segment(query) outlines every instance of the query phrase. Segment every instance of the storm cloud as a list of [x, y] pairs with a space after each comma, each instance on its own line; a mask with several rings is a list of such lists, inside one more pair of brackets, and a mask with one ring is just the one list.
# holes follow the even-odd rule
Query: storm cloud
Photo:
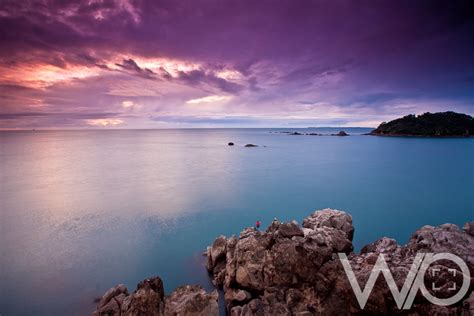
[[[143, 128], [183, 126], [280, 126], [353, 125], [372, 126], [400, 115], [429, 111], [452, 110], [474, 114], [474, 40], [474, 6], [468, 1], [278, 1], [183, 1], [106, 0], [96, 1], [1, 1], [0, 9], [0, 128], [53, 127], [108, 127]], [[200, 99], [213, 100], [203, 103], [187, 101]]]

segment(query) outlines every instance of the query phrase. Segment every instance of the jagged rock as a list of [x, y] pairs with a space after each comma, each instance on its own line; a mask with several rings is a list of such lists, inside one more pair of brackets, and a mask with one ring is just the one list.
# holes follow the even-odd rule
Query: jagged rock
[[103, 315], [112, 316], [121, 315], [121, 310], [123, 302], [126, 298], [126, 294], [120, 294], [114, 297], [107, 303], [98, 308], [97, 312], [94, 313], [94, 315]]
[[166, 297], [165, 302], [165, 307], [164, 316], [209, 316], [218, 315], [219, 310], [218, 307], [218, 294], [216, 290], [211, 293], [207, 293], [201, 286], [195, 285], [192, 286], [188, 285], [177, 288], [171, 295]]
[[352, 224], [352, 217], [344, 211], [335, 210], [327, 208], [319, 211], [316, 211], [312, 214], [303, 220], [302, 226], [305, 228], [315, 229], [321, 227], [331, 227], [344, 232], [348, 240], [352, 241], [354, 232], [354, 228]]
[[225, 258], [226, 252], [227, 240], [225, 236], [218, 236], [220, 237], [216, 238], [211, 247], [208, 247], [208, 253], [207, 270], [211, 270], [216, 266], [218, 262], [221, 258]]
[[97, 306], [97, 310], [93, 314], [94, 316], [105, 315], [120, 315], [121, 306], [124, 299], [128, 294], [128, 291], [124, 284], [120, 284], [114, 287], [113, 287], [106, 292], [100, 300]]
[[303, 229], [299, 226], [298, 226], [296, 222], [292, 222], [288, 223], [284, 223], [280, 225], [279, 226], [277, 232], [278, 236], [285, 238], [290, 238], [296, 236], [304, 236]]
[[[464, 299], [452, 306], [441, 306], [430, 304], [419, 291], [409, 312], [399, 310], [384, 278], [378, 278], [363, 310], [361, 310], [337, 253], [345, 253], [358, 283], [364, 288], [380, 255], [384, 256], [398, 289], [402, 287], [417, 253], [451, 253], [465, 260], [472, 277], [474, 273], [474, 237], [472, 233], [473, 222], [466, 223], [462, 229], [452, 224], [444, 224], [437, 227], [425, 226], [416, 231], [406, 245], [399, 245], [395, 240], [385, 237], [363, 247], [360, 254], [353, 253], [352, 241], [354, 230], [351, 216], [343, 211], [327, 209], [315, 212], [303, 220], [303, 229], [295, 222], [284, 223], [274, 220], [264, 232], [252, 227], [244, 229], [238, 237], [218, 237], [207, 250], [208, 261], [206, 266], [212, 274], [213, 282], [223, 288], [226, 307], [229, 315], [388, 315], [396, 314], [425, 315], [473, 315], [474, 307], [474, 278], [471, 277], [470, 288]], [[207, 293], [199, 286], [182, 286], [165, 298], [161, 278], [156, 277], [140, 282], [134, 294], [129, 294], [125, 286], [119, 285], [106, 292], [99, 302], [93, 316], [108, 315], [118, 316], [145, 315], [218, 315], [218, 292]], [[463, 276], [458, 266], [449, 260], [438, 260], [430, 265], [437, 274], [426, 273], [424, 277], [425, 284], [436, 284], [437, 290], [427, 286], [428, 292], [441, 299], [453, 296], [451, 288], [453, 283], [462, 284]]]
[[164, 306], [163, 297], [164, 299], [164, 292], [162, 280], [158, 276], [141, 281], [137, 286], [137, 290], [131, 295], [125, 298], [122, 305], [122, 315], [150, 315], [157, 316], [162, 315]]
[[[474, 237], [470, 234], [472, 223], [465, 224], [463, 231], [455, 225], [447, 224], [436, 227], [426, 226], [415, 232], [407, 245], [398, 245], [395, 240], [384, 237], [364, 247], [359, 255], [352, 253], [353, 248], [352, 241], [354, 230], [351, 216], [343, 211], [325, 209], [315, 212], [303, 220], [303, 229], [296, 222], [284, 223], [274, 220], [265, 231], [259, 231], [254, 228], [247, 228], [242, 231], [239, 238], [232, 237], [227, 240], [225, 256], [221, 255], [217, 261], [225, 265], [215, 283], [222, 285], [225, 293], [227, 310], [230, 315], [313, 315], [398, 314], [403, 312], [398, 309], [384, 278], [379, 277], [364, 309], [360, 308], [337, 253], [346, 253], [352, 269], [360, 285], [365, 285], [380, 254], [383, 254], [398, 287], [402, 287], [417, 252], [450, 252], [466, 260], [472, 275], [474, 264]], [[423, 315], [434, 314], [444, 315], [467, 314], [474, 304], [474, 300], [472, 296], [456, 305], [444, 307], [430, 304], [419, 292], [410, 313]], [[462, 275], [458, 274], [453, 280], [451, 269], [460, 269], [450, 262], [440, 261], [431, 265], [440, 271], [436, 277], [425, 276], [425, 282], [435, 281], [440, 290], [436, 293], [437, 297], [450, 297], [449, 288], [454, 280], [458, 285], [462, 283]]]
[[470, 269], [472, 275], [474, 276], [474, 236], [461, 229], [456, 225], [452, 224], [444, 224], [437, 227], [429, 226], [425, 226], [415, 232], [407, 245], [407, 249], [413, 252], [419, 252], [419, 251], [435, 253], [451, 253], [464, 259]]
[[135, 292], [129, 295], [128, 291], [124, 285], [119, 285], [107, 291], [98, 304], [96, 311], [94, 311], [93, 316], [169, 316], [173, 315], [188, 316], [197, 316], [218, 315], [218, 295], [216, 290], [209, 294], [199, 286], [184, 286], [177, 289], [165, 299], [162, 280], [158, 277], [155, 277], [145, 280], [139, 283]]
[[245, 304], [243, 303], [247, 303], [251, 298], [251, 294], [248, 291], [240, 289], [228, 289], [225, 293], [225, 302], [226, 308], [229, 312], [234, 306], [240, 306]]
[[361, 251], [362, 254], [367, 253], [394, 253], [396, 250], [398, 246], [396, 240], [390, 238], [384, 237], [382, 237], [382, 238], [371, 244], [364, 246]]
[[463, 225], [463, 230], [468, 234], [472, 236], [474, 236], [474, 221], [469, 222], [465, 223], [464, 227]]

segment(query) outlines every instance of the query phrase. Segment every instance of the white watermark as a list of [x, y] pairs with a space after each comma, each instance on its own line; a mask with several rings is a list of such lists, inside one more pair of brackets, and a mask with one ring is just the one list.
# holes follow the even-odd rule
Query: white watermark
[[[427, 253], [418, 253], [413, 262], [409, 272], [401, 289], [399, 290], [393, 277], [390, 270], [387, 265], [383, 254], [379, 255], [367, 282], [365, 286], [364, 290], [361, 289], [345, 253], [338, 253], [339, 257], [361, 309], [364, 308], [380, 273], [382, 273], [392, 294], [398, 308], [401, 309], [410, 309], [417, 293], [419, 289], [422, 294], [427, 300], [433, 304], [444, 306], [451, 305], [457, 302], [463, 298], [469, 289], [470, 283], [470, 272], [468, 267], [464, 261], [459, 257], [450, 253], [441, 253], [437, 254]], [[463, 281], [459, 290], [452, 296], [448, 298], [438, 298], [432, 295], [426, 288], [424, 281], [425, 274], [432, 263], [439, 260], [448, 260], [454, 262], [460, 269], [463, 277]], [[453, 285], [448, 289], [453, 291], [457, 290], [457, 285], [453, 281]], [[447, 269], [455, 277], [458, 271], [455, 269]], [[439, 290], [433, 282], [431, 290]], [[439, 269], [432, 269], [433, 273], [439, 272]]]

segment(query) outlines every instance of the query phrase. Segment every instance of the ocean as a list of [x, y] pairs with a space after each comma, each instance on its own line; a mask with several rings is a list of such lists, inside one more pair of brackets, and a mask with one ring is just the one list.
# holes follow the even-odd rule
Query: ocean
[[[370, 129], [342, 128], [352, 136], [346, 137], [289, 135], [281, 131], [336, 133], [341, 129], [227, 129], [8, 131], [0, 132], [0, 315], [90, 315], [95, 306], [94, 300], [115, 284], [124, 283], [132, 292], [138, 282], [147, 277], [160, 275], [168, 293], [180, 285], [197, 283], [211, 289], [202, 254], [217, 236], [237, 234], [245, 227], [252, 226], [259, 219], [265, 228], [273, 218], [301, 221], [313, 211], [329, 207], [346, 211], [352, 215], [355, 228], [354, 244], [357, 250], [383, 236], [394, 238], [400, 243], [406, 243], [413, 232], [424, 225], [437, 225], [448, 222], [460, 225], [474, 218], [474, 138], [420, 138], [364, 136]], [[257, 148], [244, 148], [247, 143], [258, 144]]]

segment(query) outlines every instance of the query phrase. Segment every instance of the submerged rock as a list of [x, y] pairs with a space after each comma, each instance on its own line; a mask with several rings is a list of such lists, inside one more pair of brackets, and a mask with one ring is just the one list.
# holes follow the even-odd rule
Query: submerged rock
[[[274, 220], [265, 231], [259, 231], [252, 227], [243, 230], [238, 238], [234, 236], [229, 238], [219, 237], [207, 253], [212, 264], [207, 268], [212, 272], [214, 283], [223, 288], [226, 308], [229, 315], [322, 315], [389, 314], [399, 314], [404, 311], [399, 310], [384, 279], [379, 277], [364, 309], [360, 307], [337, 254], [342, 253], [346, 254], [359, 284], [365, 285], [380, 254], [384, 255], [399, 289], [402, 287], [417, 252], [450, 252], [466, 260], [472, 276], [474, 264], [474, 237], [470, 234], [472, 225], [467, 223], [463, 230], [453, 224], [447, 224], [436, 227], [426, 226], [415, 232], [407, 245], [401, 246], [395, 240], [384, 237], [364, 247], [359, 255], [353, 253], [352, 240], [354, 233], [351, 216], [343, 211], [328, 209], [315, 212], [304, 219], [301, 228], [296, 222], [282, 223]], [[464, 301], [452, 306], [439, 306], [431, 304], [419, 293], [409, 313], [418, 314], [468, 315], [473, 304], [468, 294]], [[447, 269], [460, 269], [449, 262], [441, 261], [434, 263], [442, 274], [435, 280], [440, 289], [436, 297], [450, 297], [449, 287], [453, 284]], [[462, 274], [458, 274], [455, 281], [462, 284]]]

